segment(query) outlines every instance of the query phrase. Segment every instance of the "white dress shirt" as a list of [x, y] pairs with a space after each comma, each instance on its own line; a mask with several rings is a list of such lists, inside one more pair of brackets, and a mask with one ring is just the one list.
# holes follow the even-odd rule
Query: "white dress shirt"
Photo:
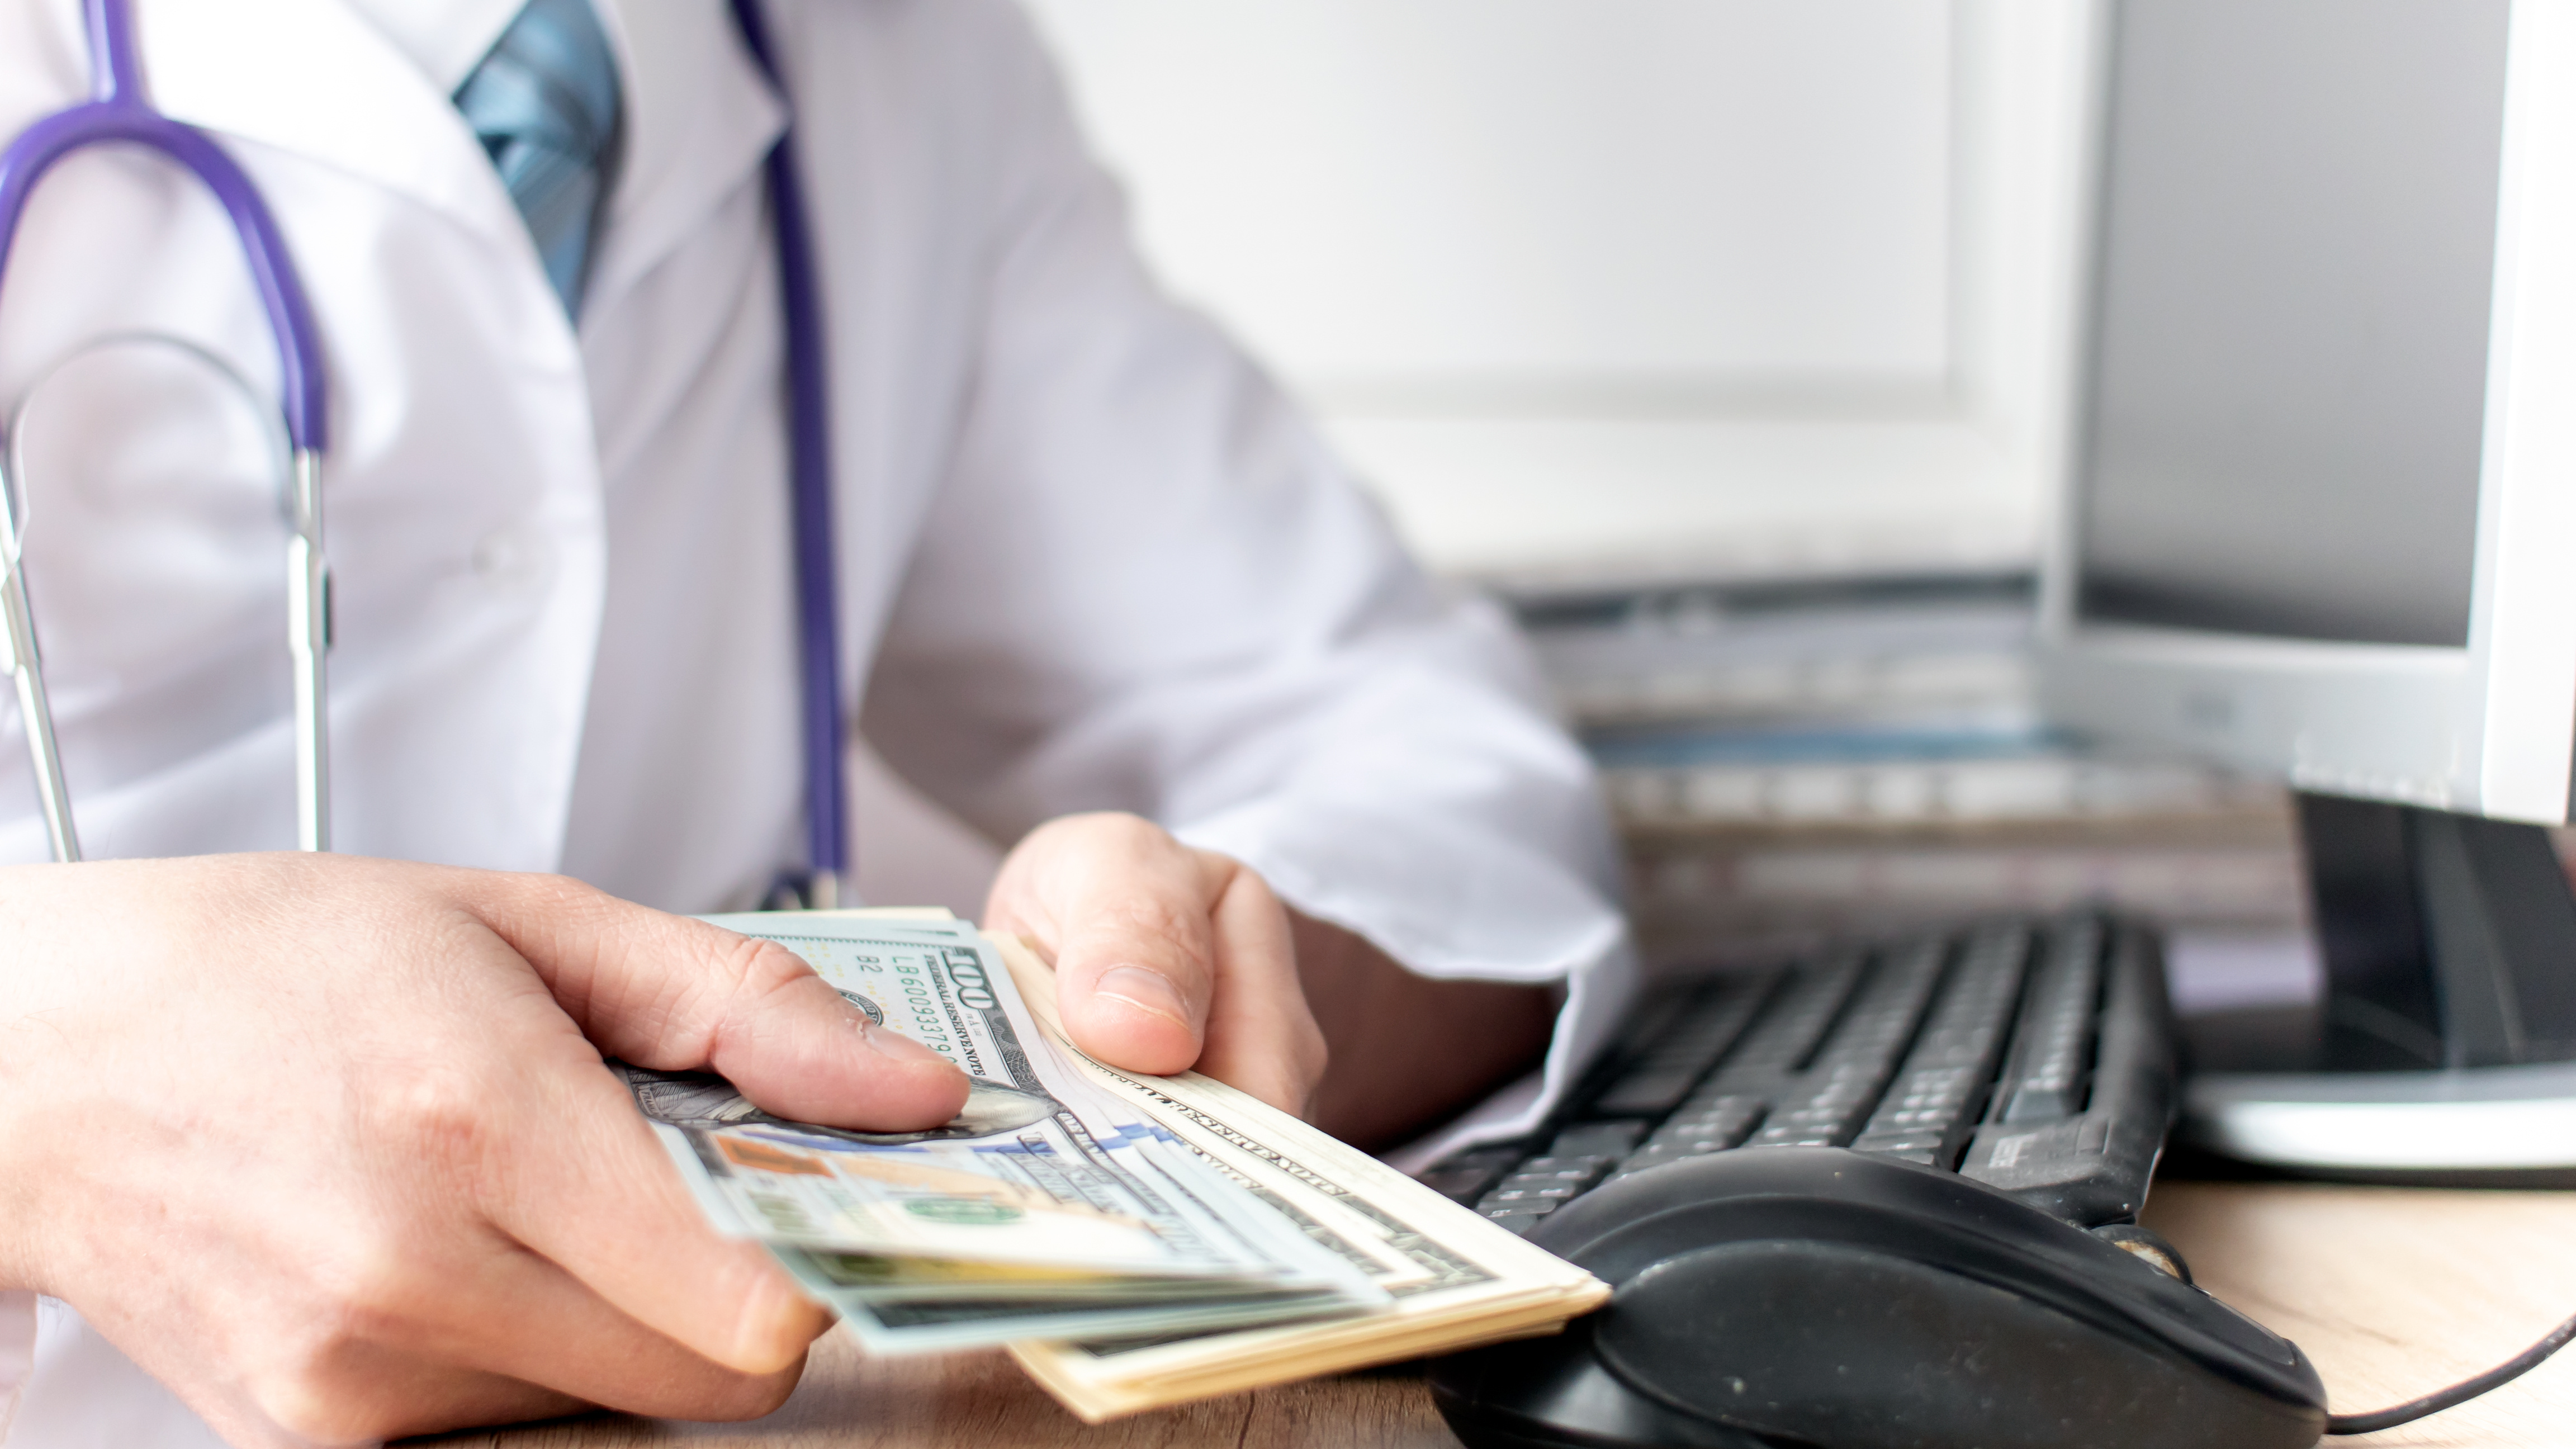
[[[758, 166], [794, 103], [830, 312], [843, 657], [871, 742], [915, 783], [998, 840], [1074, 809], [1132, 809], [1253, 865], [1299, 910], [1353, 929], [1424, 975], [1567, 984], [1567, 1004], [1546, 1069], [1485, 1114], [1488, 1134], [1531, 1122], [1601, 1043], [1631, 989], [1610, 849], [1584, 760], [1547, 715], [1525, 653], [1498, 610], [1434, 587], [1280, 392], [1210, 325], [1163, 297], [1131, 252], [1119, 193], [1084, 154], [1047, 57], [1008, 0], [771, 0], [790, 97], [776, 95], [741, 52], [722, 0], [606, 0], [623, 67], [627, 151], [576, 336], [507, 197], [448, 96], [517, 9], [513, 0], [138, 0], [150, 87], [162, 110], [215, 132], [264, 190], [313, 293], [335, 389], [326, 490], [339, 607], [331, 705], [336, 843], [351, 852], [564, 872], [672, 910], [741, 907], [797, 856], [801, 812], [776, 285]], [[65, 402], [33, 494], [29, 565], [80, 828], [97, 856], [282, 847], [293, 839], [280, 530], [254, 437], [134, 360], [106, 359]], [[0, 406], [83, 341], [125, 327], [186, 336], [269, 382], [269, 341], [218, 212], [168, 171], [125, 156], [79, 159], [46, 183], [11, 265], [0, 329]], [[20, 1294], [0, 1293], [0, 1429], [10, 1449], [208, 1443], [203, 1424], [61, 1305]], [[85, 89], [77, 0], [0, 0], [0, 133], [13, 134]], [[21, 742], [0, 738], [0, 860], [44, 856]]]

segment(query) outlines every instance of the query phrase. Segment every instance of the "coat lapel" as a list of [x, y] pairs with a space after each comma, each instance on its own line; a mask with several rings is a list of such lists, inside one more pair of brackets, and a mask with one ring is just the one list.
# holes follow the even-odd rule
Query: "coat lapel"
[[497, 41], [528, 0], [345, 0], [382, 32], [422, 71], [434, 90], [452, 97]]
[[[407, 196], [490, 240], [520, 245], [524, 224], [451, 99], [406, 51], [346, 0], [138, 0], [149, 87], [163, 112], [221, 135], [286, 151]], [[679, 246], [708, 214], [747, 183], [786, 124], [787, 110], [745, 53], [723, 0], [608, 0], [601, 7], [620, 52], [626, 121], [625, 150], [591, 302], [606, 302]], [[490, 27], [489, 3], [457, 7], [455, 23], [478, 38]]]
[[525, 230], [500, 180], [449, 98], [382, 32], [339, 0], [140, 0], [136, 8], [145, 54], [147, 85], [162, 112], [225, 137], [283, 150], [413, 199], [487, 239], [508, 243]]
[[604, 307], [683, 243], [710, 213], [749, 182], [787, 123], [787, 109], [746, 54], [724, 0], [601, 0], [602, 12], [620, 49], [625, 90], [626, 150], [588, 306]]

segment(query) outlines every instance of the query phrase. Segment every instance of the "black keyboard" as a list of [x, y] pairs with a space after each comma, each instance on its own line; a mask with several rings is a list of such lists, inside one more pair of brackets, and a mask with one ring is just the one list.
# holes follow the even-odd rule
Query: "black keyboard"
[[2084, 1228], [2134, 1220], [2164, 1141], [2175, 1101], [2175, 1070], [2159, 943], [2139, 924], [2090, 915], [2046, 921], [2012, 921], [1821, 954], [1785, 968], [1721, 975], [1652, 995], [1635, 1014], [1628, 1034], [1548, 1130], [1525, 1143], [1474, 1149], [1437, 1164], [1421, 1180], [1520, 1233], [1596, 1186], [1688, 1157], [1779, 1147], [1837, 1147], [1948, 1170]]

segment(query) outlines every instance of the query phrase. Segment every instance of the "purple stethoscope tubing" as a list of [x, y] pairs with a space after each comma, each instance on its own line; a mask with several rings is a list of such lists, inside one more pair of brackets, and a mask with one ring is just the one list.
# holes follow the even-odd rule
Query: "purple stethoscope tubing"
[[[312, 308], [272, 214], [246, 174], [207, 134], [153, 110], [141, 85], [130, 0], [84, 0], [92, 83], [90, 100], [37, 121], [0, 151], [0, 280], [33, 189], [58, 161], [88, 146], [123, 143], [156, 151], [198, 178], [227, 212], [242, 247], [278, 349], [283, 422], [292, 455], [290, 499], [297, 534], [290, 542], [290, 649], [296, 660], [299, 834], [303, 849], [329, 849], [323, 658], [329, 644], [328, 571], [321, 548], [320, 463], [326, 448], [326, 369]], [[793, 526], [810, 876], [794, 884], [803, 905], [826, 907], [838, 903], [849, 870], [849, 832], [841, 750], [847, 737], [840, 679], [828, 395], [819, 283], [805, 200], [791, 142], [783, 136], [767, 159], [786, 329]], [[80, 858], [17, 554], [21, 526], [13, 489], [0, 485], [0, 538], [7, 556], [0, 606], [7, 628], [5, 663], [14, 677], [55, 856], [66, 861]], [[778, 73], [756, 0], [732, 0], [747, 47], [776, 84]]]
[[126, 143], [153, 149], [198, 177], [226, 210], [237, 233], [269, 320], [279, 354], [283, 412], [290, 441], [297, 451], [319, 453], [326, 449], [326, 388], [324, 360], [310, 304], [276, 224], [263, 199], [236, 163], [203, 132], [157, 113], [145, 99], [137, 65], [130, 0], [85, 0], [92, 78], [91, 100], [39, 120], [0, 152], [0, 275], [4, 271], [33, 187], [52, 166], [74, 152], [97, 144]]
[[[834, 463], [822, 299], [810, 221], [791, 128], [782, 134], [764, 162], [772, 206], [788, 367], [793, 566], [798, 615], [810, 875], [798, 893], [807, 907], [832, 908], [850, 882], [851, 849], [843, 755], [847, 734], [841, 690], [833, 496]], [[731, 8], [747, 47], [775, 89], [786, 94], [759, 0], [731, 0]]]

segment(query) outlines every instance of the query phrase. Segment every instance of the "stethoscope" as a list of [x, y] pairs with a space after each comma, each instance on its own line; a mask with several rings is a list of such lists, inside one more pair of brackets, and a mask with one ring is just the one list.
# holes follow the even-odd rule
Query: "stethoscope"
[[[197, 177], [224, 208], [245, 254], [279, 356], [282, 488], [293, 533], [288, 545], [289, 649], [292, 656], [299, 847], [312, 852], [330, 849], [326, 661], [331, 639], [330, 573], [323, 545], [322, 463], [326, 449], [326, 368], [310, 303], [273, 217], [245, 173], [208, 135], [153, 110], [139, 78], [130, 0], [85, 0], [92, 98], [37, 122], [0, 151], [0, 280], [33, 188], [56, 163], [87, 146], [122, 143], [154, 150]], [[828, 402], [816, 262], [791, 139], [783, 135], [765, 161], [781, 282], [788, 370], [793, 553], [799, 636], [809, 874], [781, 878], [781, 889], [801, 904], [824, 909], [837, 903], [846, 881], [850, 848], [841, 749], [845, 738], [838, 642]], [[68, 862], [82, 858], [47, 696], [21, 559], [26, 519], [21, 429], [12, 427], [0, 491], [0, 617], [6, 617], [6, 664], [13, 678], [54, 858]], [[730, 0], [747, 46], [774, 86], [780, 81], [758, 0]], [[230, 367], [199, 354], [229, 376]]]

